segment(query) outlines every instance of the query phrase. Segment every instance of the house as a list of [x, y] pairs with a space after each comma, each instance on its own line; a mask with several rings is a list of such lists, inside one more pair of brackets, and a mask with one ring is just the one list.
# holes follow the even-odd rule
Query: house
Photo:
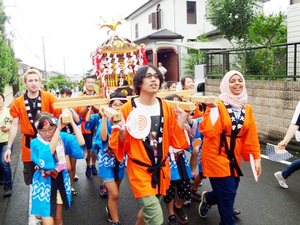
[[[185, 62], [181, 59], [187, 52], [187, 48], [202, 49], [216, 49], [220, 50], [222, 49], [231, 48], [231, 45], [221, 37], [214, 37], [213, 41], [209, 42], [188, 42], [196, 39], [199, 36], [213, 31], [216, 29], [206, 20], [207, 6], [207, 1], [195, 0], [191, 1], [185, 0], [150, 0], [124, 18], [131, 23], [131, 39], [137, 44], [145, 43], [147, 52], [146, 52], [149, 63], [156, 65], [161, 62], [168, 71], [165, 75], [166, 81], [170, 80], [179, 81], [180, 77], [184, 76], [184, 68]], [[257, 7], [262, 9], [263, 3], [270, 0], [264, 0], [260, 1], [257, 1]]]
[[[294, 45], [290, 45], [288, 49], [288, 59], [287, 74], [297, 76], [295, 75], [300, 74], [300, 68], [299, 64], [300, 58], [299, 44], [300, 40], [300, 0], [290, 0], [290, 4], [288, 8], [287, 17], [287, 37], [288, 43], [298, 43]], [[297, 49], [298, 46], [298, 51]]]

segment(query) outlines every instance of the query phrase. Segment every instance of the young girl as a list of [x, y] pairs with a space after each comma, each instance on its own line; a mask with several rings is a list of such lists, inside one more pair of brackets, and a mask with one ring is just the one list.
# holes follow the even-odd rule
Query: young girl
[[[75, 189], [74, 184], [76, 172], [76, 159], [72, 157], [70, 157], [70, 161], [71, 165], [70, 170], [68, 170], [70, 176], [71, 186], [72, 195], [76, 195], [77, 194], [77, 190]], [[72, 95], [72, 90], [67, 87], [63, 87], [60, 93], [60, 97], [63, 98], [70, 98]], [[72, 108], [70, 108], [71, 114], [72, 112], [73, 119], [77, 126], [78, 126], [81, 124], [82, 120], [81, 118], [76, 111]], [[72, 134], [74, 134], [74, 132], [71, 124], [69, 124], [63, 128], [62, 131], [65, 132]]]
[[165, 89], [168, 91], [176, 91], [176, 82], [174, 81], [168, 81], [166, 82], [165, 83]]
[[41, 216], [42, 222], [43, 225], [59, 225], [63, 224], [63, 208], [68, 209], [71, 204], [71, 187], [69, 174], [66, 167], [70, 167], [69, 155], [70, 156], [78, 159], [83, 158], [82, 148], [85, 144], [83, 137], [80, 131], [74, 121], [69, 110], [65, 110], [64, 113], [67, 113], [70, 117], [71, 124], [75, 134], [73, 135], [60, 131], [68, 124], [63, 124], [60, 117], [57, 124], [54, 116], [50, 113], [44, 112], [37, 115], [34, 124], [37, 131], [37, 137], [30, 143], [32, 161], [36, 164], [32, 185], [32, 205], [31, 214]]
[[[185, 201], [190, 201], [191, 197], [190, 184], [190, 180], [192, 177], [191, 168], [187, 158], [184, 152], [184, 149], [176, 149], [170, 146], [169, 151], [168, 158], [170, 163], [171, 175], [171, 183], [166, 195], [164, 197], [164, 201], [166, 204], [169, 216], [168, 219], [168, 225], [177, 225], [177, 216], [180, 224], [188, 224], [188, 217], [184, 211], [182, 207]], [[182, 101], [181, 97], [175, 94], [173, 94], [166, 97], [165, 99], [168, 100], [178, 101]], [[188, 139], [190, 139], [189, 131], [190, 131], [189, 127], [186, 123], [184, 129]], [[178, 199], [174, 202], [175, 196], [175, 188], [177, 189], [178, 195]], [[178, 110], [174, 110], [176, 117], [178, 114]]]
[[[108, 140], [110, 136], [112, 129], [112, 123], [108, 121], [108, 118], [102, 113], [103, 107], [100, 110], [102, 115], [102, 119], [100, 122], [98, 130], [96, 134], [96, 145], [98, 146], [99, 150], [97, 155], [99, 168], [99, 175], [103, 180], [108, 190], [109, 194], [108, 202], [108, 206], [106, 210], [108, 214], [108, 220], [114, 224], [112, 225], [117, 225], [122, 224], [119, 222], [118, 209], [118, 204], [119, 188], [122, 180], [124, 176], [125, 164], [125, 154], [123, 159], [120, 163], [114, 155], [113, 151], [109, 148], [108, 144]], [[118, 93], [113, 93], [110, 97], [110, 102], [109, 106], [113, 109], [120, 111], [121, 106], [127, 101], [126, 95], [120, 92]]]
[[[94, 134], [92, 140], [92, 150], [97, 157], [99, 148], [95, 143], [96, 137], [96, 135], [102, 116], [101, 112], [99, 110], [99, 113], [95, 113], [91, 115], [92, 111], [92, 107], [89, 107], [89, 109], [86, 115], [84, 128], [86, 129], [84, 130], [91, 130], [93, 133]], [[106, 187], [101, 177], [99, 175], [100, 185], [100, 195], [102, 198], [106, 198], [108, 196], [108, 192]]]

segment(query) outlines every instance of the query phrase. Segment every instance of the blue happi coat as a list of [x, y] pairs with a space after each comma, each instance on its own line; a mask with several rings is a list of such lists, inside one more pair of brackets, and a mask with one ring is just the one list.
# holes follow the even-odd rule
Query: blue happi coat
[[[51, 208], [51, 191], [53, 192], [51, 184], [51, 176], [49, 176], [45, 179], [40, 171], [36, 170], [33, 177], [32, 184], [32, 205], [31, 214], [38, 215], [42, 217], [54, 216], [50, 214]], [[41, 142], [38, 138], [34, 138], [30, 144], [31, 152], [31, 158], [34, 163], [41, 169], [47, 171], [54, 170], [57, 162], [54, 156], [51, 152], [49, 144], [45, 144]], [[63, 142], [65, 149], [65, 154], [78, 159], [83, 159], [83, 152], [82, 148], [79, 144], [75, 136], [64, 132], [60, 132], [60, 136]], [[63, 203], [67, 205], [66, 209], [71, 206], [71, 187], [69, 175], [67, 169], [60, 172], [63, 178], [63, 183], [67, 197], [68, 201]], [[54, 201], [56, 202], [56, 198]]]
[[99, 114], [97, 113], [90, 115], [90, 122], [85, 121], [85, 128], [86, 130], [90, 130], [93, 131], [94, 136], [93, 134], [92, 145], [92, 150], [97, 156], [97, 149], [95, 149], [95, 141], [96, 135], [95, 135], [98, 129], [99, 124], [101, 119], [100, 118]]
[[[170, 165], [171, 177], [171, 181], [180, 180], [184, 180], [180, 175], [178, 168], [177, 162], [176, 161], [171, 159], [170, 154], [170, 152], [167, 156], [169, 160]], [[188, 178], [192, 178], [194, 176], [192, 176], [190, 164], [185, 154], [183, 152], [182, 156], [184, 160], [185, 167]]]
[[[200, 133], [199, 129], [199, 125], [203, 118], [204, 117], [199, 117], [201, 118], [194, 119], [192, 120], [191, 131], [191, 137], [192, 139], [201, 138], [199, 139], [203, 140], [204, 135]], [[202, 141], [199, 147], [198, 154], [198, 165], [199, 173], [203, 174], [202, 165], [201, 157], [202, 145]]]
[[[112, 123], [110, 123], [107, 118], [107, 135], [108, 135], [107, 139], [104, 143], [101, 138], [101, 131], [102, 119], [99, 120], [99, 124], [98, 124], [93, 120], [92, 119], [93, 114], [91, 117], [91, 122], [89, 123], [97, 125], [97, 130], [95, 133], [93, 146], [93, 150], [97, 156], [98, 165], [99, 171], [99, 177], [106, 179], [112, 178], [116, 178], [115, 174], [117, 174], [118, 178], [119, 179], [123, 179], [124, 175], [125, 165], [125, 155], [122, 161], [116, 165], [116, 157], [114, 156], [110, 156], [107, 151], [108, 149], [108, 142], [112, 129]], [[88, 128], [93, 129], [91, 125], [89, 125], [87, 121], [86, 124], [86, 128]], [[117, 166], [119, 168], [114, 168]]]

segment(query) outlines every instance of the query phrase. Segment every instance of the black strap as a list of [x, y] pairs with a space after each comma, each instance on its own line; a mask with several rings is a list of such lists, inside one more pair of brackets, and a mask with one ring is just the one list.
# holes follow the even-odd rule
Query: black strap
[[64, 185], [63, 176], [61, 172], [59, 172], [57, 178], [55, 179], [51, 177], [51, 188], [50, 207], [50, 216], [54, 217], [56, 216], [57, 200], [57, 190], [59, 190], [63, 202], [64, 208], [66, 211], [69, 207], [69, 202], [68, 204], [67, 194]]
[[[139, 161], [131, 158], [129, 157], [131, 161], [132, 161], [137, 164], [141, 166], [147, 167], [147, 171], [152, 174], [151, 184], [152, 188], [156, 188], [156, 185], [158, 185], [158, 195], [160, 192], [160, 171], [162, 167], [165, 167], [165, 164], [166, 158], [161, 162], [158, 164], [152, 165], [152, 166]], [[163, 178], [165, 178], [164, 174], [163, 173]]]
[[36, 137], [37, 131], [36, 127], [34, 125], [34, 117], [40, 113], [41, 113], [41, 91], [39, 91], [39, 96], [37, 97], [37, 101], [36, 108], [34, 108], [32, 103], [29, 99], [28, 95], [28, 91], [26, 91], [26, 92], [24, 95], [24, 100], [25, 106], [27, 113], [27, 115], [31, 125], [32, 125], [34, 131], [34, 135], [27, 135], [25, 134], [26, 139], [25, 144], [26, 147], [29, 148], [30, 148], [30, 143], [32, 139]]
[[30, 143], [32, 139], [36, 138], [36, 135], [28, 135], [24, 134], [25, 136], [25, 146], [28, 148], [30, 148]]
[[178, 170], [181, 180], [188, 180], [190, 179], [187, 172], [185, 162], [183, 155], [184, 154], [179, 154], [176, 160], [176, 162]]
[[115, 160], [114, 173], [114, 179], [116, 180], [120, 180], [119, 173], [119, 167], [120, 163], [115, 156]]
[[221, 153], [221, 149], [224, 145], [225, 149], [225, 154], [226, 154], [230, 164], [230, 167], [231, 175], [234, 176], [234, 171], [235, 169], [238, 175], [239, 176], [243, 176], [243, 174], [237, 162], [234, 152], [236, 141], [236, 139], [242, 137], [237, 135], [240, 131], [242, 127], [244, 122], [245, 111], [244, 107], [241, 111], [241, 114], [238, 120], [235, 119], [234, 111], [230, 105], [224, 102], [223, 102], [225, 106], [226, 107], [232, 122], [232, 129], [230, 137], [230, 150], [226, 139], [226, 130], [224, 130], [221, 134], [219, 152], [220, 155]]

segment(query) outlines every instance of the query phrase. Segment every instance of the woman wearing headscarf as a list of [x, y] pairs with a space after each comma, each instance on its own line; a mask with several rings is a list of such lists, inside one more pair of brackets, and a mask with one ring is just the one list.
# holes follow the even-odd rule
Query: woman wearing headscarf
[[221, 220], [220, 224], [225, 225], [231, 225], [235, 224], [233, 213], [234, 202], [240, 178], [243, 175], [240, 167], [242, 156], [245, 161], [250, 161], [250, 154], [252, 154], [254, 159], [256, 172], [258, 177], [261, 175], [261, 170], [260, 147], [258, 138], [258, 134], [252, 109], [252, 107], [247, 103], [248, 97], [246, 90], [244, 77], [240, 72], [233, 70], [226, 73], [220, 85], [221, 94], [219, 96], [220, 101], [217, 104], [213, 103], [207, 103], [207, 108], [203, 119], [198, 130], [204, 135], [202, 150], [202, 161], [203, 173], [205, 177], [209, 177], [212, 188], [212, 191], [208, 192], [204, 191], [201, 195], [201, 201], [199, 207], [199, 215], [203, 218], [207, 217], [208, 210], [211, 206], [217, 204]]

